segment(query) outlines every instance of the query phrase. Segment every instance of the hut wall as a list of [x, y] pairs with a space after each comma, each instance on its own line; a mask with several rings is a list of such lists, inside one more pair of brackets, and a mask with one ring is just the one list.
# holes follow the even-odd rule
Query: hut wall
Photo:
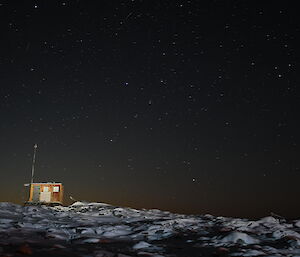
[[29, 202], [38, 202], [57, 203], [62, 203], [63, 199], [63, 188], [62, 184], [58, 183], [32, 183], [30, 187], [30, 193]]

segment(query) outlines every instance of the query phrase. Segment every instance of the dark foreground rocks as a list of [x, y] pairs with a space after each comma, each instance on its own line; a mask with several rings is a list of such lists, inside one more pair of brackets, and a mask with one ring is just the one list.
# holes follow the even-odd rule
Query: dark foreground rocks
[[65, 207], [61, 206], [54, 207], [42, 206], [22, 206], [9, 203], [0, 203], [0, 256], [73, 256], [96, 257], [117, 257], [140, 256], [166, 257], [227, 256], [257, 256], [278, 257], [283, 256], [300, 257], [300, 220], [289, 221], [272, 217], [266, 217], [255, 221], [246, 219], [222, 217], [215, 217], [211, 215], [185, 215], [156, 210], [139, 210], [128, 208], [122, 208], [100, 203], [86, 203], [78, 202], [70, 206]]

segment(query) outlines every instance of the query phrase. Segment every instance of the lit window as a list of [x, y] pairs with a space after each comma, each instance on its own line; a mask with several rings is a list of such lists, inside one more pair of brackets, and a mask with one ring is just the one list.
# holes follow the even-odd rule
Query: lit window
[[49, 187], [45, 186], [44, 185], [43, 192], [49, 192]]
[[54, 186], [53, 188], [53, 192], [59, 192], [59, 186]]

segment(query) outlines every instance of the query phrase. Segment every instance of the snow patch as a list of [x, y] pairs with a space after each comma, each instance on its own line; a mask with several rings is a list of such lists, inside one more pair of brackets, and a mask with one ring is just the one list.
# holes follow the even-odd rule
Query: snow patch
[[259, 240], [255, 239], [247, 234], [246, 233], [238, 232], [232, 232], [221, 240], [222, 243], [236, 243], [251, 244], [255, 244], [259, 243]]
[[138, 243], [133, 246], [133, 249], [137, 250], [147, 248], [152, 246], [152, 245], [144, 241], [142, 241]]

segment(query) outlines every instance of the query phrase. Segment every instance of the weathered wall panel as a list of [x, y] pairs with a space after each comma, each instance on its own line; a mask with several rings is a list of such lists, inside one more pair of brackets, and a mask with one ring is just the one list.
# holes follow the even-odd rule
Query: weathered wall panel
[[57, 203], [62, 204], [63, 200], [63, 187], [61, 183], [32, 183], [30, 187], [30, 194], [29, 201], [27, 202], [38, 203]]

